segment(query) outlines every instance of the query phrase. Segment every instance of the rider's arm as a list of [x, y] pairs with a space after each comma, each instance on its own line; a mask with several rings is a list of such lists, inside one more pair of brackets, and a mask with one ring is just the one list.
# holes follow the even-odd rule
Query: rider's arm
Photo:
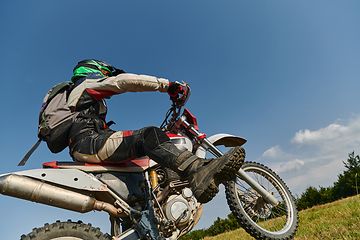
[[154, 77], [152, 76], [124, 73], [116, 76], [97, 79], [86, 79], [74, 88], [71, 93], [68, 99], [68, 103], [71, 108], [79, 108], [79, 105], [82, 105], [84, 99], [88, 104], [90, 100], [97, 101], [106, 98], [110, 96], [127, 92], [147, 92], [154, 91], [167, 92], [169, 88], [169, 82], [167, 79]]
[[[167, 92], [169, 86], [169, 82], [167, 79], [161, 78], [145, 75], [141, 75], [125, 73], [126, 74], [120, 74], [116, 76], [107, 78], [103, 81], [94, 85], [92, 89], [106, 89], [112, 91], [116, 94], [119, 94], [127, 92], [141, 92], [154, 91]], [[90, 85], [87, 87], [92, 88], [92, 86]]]

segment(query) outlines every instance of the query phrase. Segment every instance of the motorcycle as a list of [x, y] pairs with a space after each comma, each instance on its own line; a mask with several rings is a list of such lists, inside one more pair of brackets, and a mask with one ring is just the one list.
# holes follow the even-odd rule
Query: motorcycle
[[[86, 213], [94, 210], [107, 212], [110, 216], [111, 234], [103, 233], [97, 228], [80, 222], [56, 222], [52, 224], [46, 224], [40, 228], [34, 228], [30, 234], [20, 236], [22, 240], [35, 239], [53, 240], [57, 239], [110, 240], [135, 240], [139, 239], [160, 240], [175, 240], [190, 232], [198, 222], [203, 212], [203, 205], [197, 201], [187, 181], [182, 181], [177, 173], [167, 168], [161, 166], [147, 157], [117, 164], [66, 162], [49, 162], [43, 164], [43, 168], [17, 172], [0, 175], [0, 190], [1, 194], [81, 213]], [[234, 178], [225, 183], [225, 191], [228, 204], [233, 214], [242, 227], [251, 235], [257, 239], [292, 239], [297, 231], [298, 223], [298, 212], [290, 191], [286, 185], [277, 174], [262, 164], [251, 162], [245, 162]], [[208, 151], [216, 157], [224, 155], [217, 146], [233, 147], [242, 145], [247, 141], [243, 138], [228, 134], [218, 134], [208, 137], [199, 131], [196, 117], [186, 109], [182, 110], [190, 95], [190, 87], [185, 95], [180, 97], [181, 101], [173, 100], [170, 108], [161, 127], [168, 135], [173, 143], [181, 150], [189, 150], [202, 159]]]

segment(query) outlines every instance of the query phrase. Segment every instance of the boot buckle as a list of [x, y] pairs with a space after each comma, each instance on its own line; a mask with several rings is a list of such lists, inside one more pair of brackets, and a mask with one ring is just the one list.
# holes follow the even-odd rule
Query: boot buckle
[[195, 155], [194, 155], [192, 156], [182, 163], [178, 168], [180, 171], [185, 171], [186, 168], [198, 159], [200, 158]]

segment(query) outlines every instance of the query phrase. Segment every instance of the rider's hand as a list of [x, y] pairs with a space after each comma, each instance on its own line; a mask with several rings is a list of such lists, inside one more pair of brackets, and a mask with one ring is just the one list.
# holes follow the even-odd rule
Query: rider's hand
[[183, 90], [182, 85], [182, 84], [176, 81], [174, 82], [170, 82], [169, 85], [168, 91], [167, 91], [171, 98], [176, 98], [178, 95], [179, 94], [181, 95], [185, 93], [186, 96], [186, 92]]
[[180, 105], [184, 105], [186, 103], [188, 96], [189, 94], [190, 96], [190, 88], [188, 84], [184, 82], [182, 84], [176, 81], [174, 82], [170, 82], [169, 85], [168, 94], [170, 95], [170, 99]]

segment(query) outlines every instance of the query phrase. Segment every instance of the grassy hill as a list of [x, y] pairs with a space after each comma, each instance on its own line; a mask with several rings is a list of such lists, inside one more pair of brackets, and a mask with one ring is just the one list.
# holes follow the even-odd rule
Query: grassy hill
[[[360, 195], [347, 198], [335, 202], [313, 207], [299, 212], [299, 216], [300, 218], [298, 231], [294, 239], [303, 240], [303, 239], [310, 240], [341, 239], [360, 239]], [[254, 239], [241, 228], [234, 231], [225, 233], [212, 237], [207, 237], [203, 240], [241, 240]]]

